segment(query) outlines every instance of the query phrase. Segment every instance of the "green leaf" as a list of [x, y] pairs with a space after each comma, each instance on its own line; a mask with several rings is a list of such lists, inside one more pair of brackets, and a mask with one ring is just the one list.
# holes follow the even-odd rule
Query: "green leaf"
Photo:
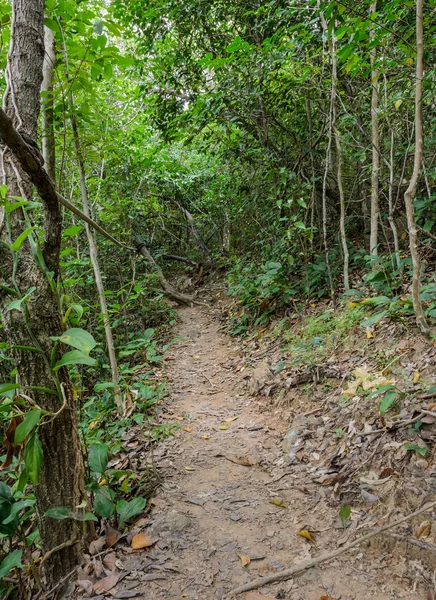
[[95, 497], [94, 505], [94, 509], [96, 513], [105, 518], [110, 518], [114, 513], [115, 507], [113, 502], [109, 495], [109, 490], [106, 488], [101, 488], [97, 493]]
[[346, 505], [342, 507], [339, 512], [339, 516], [345, 528], [346, 520], [350, 517], [351, 513], [351, 507], [348, 505]]
[[385, 296], [378, 296], [374, 297], [368, 298], [361, 302], [362, 305], [376, 305], [374, 306], [382, 305], [386, 305], [390, 304], [391, 300], [389, 297]]
[[107, 467], [108, 463], [108, 452], [109, 450], [107, 445], [102, 443], [95, 443], [90, 446], [88, 456], [88, 463], [90, 468], [92, 472], [100, 474], [104, 473]]
[[77, 225], [73, 225], [69, 227], [63, 232], [63, 238], [67, 238], [75, 236], [81, 232], [83, 228], [81, 226]]
[[65, 353], [54, 367], [54, 371], [58, 370], [63, 366], [70, 365], [83, 364], [92, 366], [96, 364], [96, 360], [84, 353], [79, 350], [75, 350]]
[[78, 521], [98, 521], [97, 517], [93, 514], [89, 512], [81, 513], [77, 513], [73, 511], [67, 507], [57, 507], [47, 510], [44, 516], [53, 518], [57, 520], [72, 519]]
[[36, 431], [30, 437], [25, 447], [24, 456], [24, 460], [27, 471], [32, 482], [37, 484], [39, 479], [39, 473], [43, 458], [43, 452], [41, 443]]
[[22, 550], [15, 550], [15, 551], [7, 555], [0, 565], [0, 578], [7, 576], [10, 571], [14, 568], [21, 568], [22, 566], [21, 557], [22, 559]]
[[41, 414], [41, 410], [30, 410], [27, 414], [23, 422], [18, 425], [15, 432], [15, 444], [21, 444], [29, 434], [39, 422]]
[[12, 245], [11, 250], [15, 251], [19, 251], [20, 248], [23, 243], [31, 233], [33, 231], [38, 227], [34, 226], [33, 226], [28, 228], [20, 234], [20, 235]]
[[0, 384], [0, 396], [2, 396], [6, 395], [8, 391], [19, 389], [20, 386], [18, 384], [12, 383], [2, 383], [4, 384]]
[[10, 303], [7, 307], [7, 311], [16, 310], [20, 310], [18, 311], [23, 312], [21, 307], [22, 303], [27, 301], [30, 296], [36, 288], [34, 287], [30, 287], [26, 295], [20, 299], [15, 300]]
[[21, 510], [32, 506], [35, 504], [35, 500], [27, 499], [28, 500], [23, 500], [16, 502], [12, 505], [11, 510], [9, 516], [5, 519], [3, 520], [3, 524], [7, 524], [13, 521], [17, 515], [18, 515]]
[[128, 502], [124, 500], [119, 501], [116, 506], [116, 510], [119, 516], [119, 521], [120, 525], [121, 525], [133, 517], [141, 512], [145, 508], [146, 504], [146, 500], [143, 498], [135, 498]]
[[379, 313], [377, 313], [371, 317], [363, 321], [361, 324], [362, 327], [369, 327], [373, 325], [379, 321], [383, 318], [388, 315], [388, 310], [387, 312], [386, 310]]
[[395, 402], [397, 394], [396, 391], [388, 391], [385, 395], [383, 399], [380, 404], [380, 414], [384, 415], [387, 411]]
[[420, 455], [425, 456], [427, 453], [427, 449], [418, 445], [419, 444], [407, 443], [406, 442], [405, 447], [406, 449], [412, 451], [417, 451]]
[[89, 354], [92, 349], [96, 346], [96, 342], [91, 334], [84, 330], [80, 328], [71, 328], [62, 334], [58, 339], [62, 342], [75, 348], [76, 348], [86, 354]]

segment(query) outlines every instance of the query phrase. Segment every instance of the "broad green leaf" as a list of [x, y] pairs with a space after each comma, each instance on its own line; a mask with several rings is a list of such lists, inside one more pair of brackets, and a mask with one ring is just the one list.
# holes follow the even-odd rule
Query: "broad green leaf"
[[7, 500], [9, 501], [13, 499], [11, 491], [11, 489], [8, 485], [3, 482], [0, 481], [0, 500]]
[[12, 383], [2, 383], [4, 384], [0, 384], [0, 396], [1, 396], [5, 395], [8, 391], [19, 389], [20, 386], [18, 384]]
[[67, 507], [57, 507], [47, 510], [44, 516], [53, 518], [57, 520], [72, 519], [78, 521], [98, 521], [97, 517], [90, 512], [80, 513], [74, 512]]
[[95, 497], [94, 505], [94, 509], [97, 514], [104, 518], [108, 519], [113, 515], [115, 510], [115, 506], [112, 500], [109, 496], [109, 491], [105, 488], [101, 488], [97, 493]]
[[65, 353], [54, 367], [54, 371], [58, 370], [63, 366], [70, 365], [83, 364], [92, 366], [96, 364], [96, 360], [85, 354], [79, 350], [75, 350]]
[[20, 310], [18, 311], [23, 312], [21, 307], [22, 303], [27, 301], [31, 294], [35, 291], [36, 287], [31, 287], [28, 291], [26, 295], [20, 299], [15, 300], [10, 303], [7, 307], [7, 311], [16, 310]]
[[339, 512], [339, 516], [341, 520], [344, 525], [345, 526], [347, 519], [350, 517], [351, 513], [351, 507], [348, 505], [346, 505], [342, 507]]
[[108, 463], [108, 446], [102, 443], [95, 443], [90, 446], [88, 454], [88, 463], [90, 468], [92, 472], [100, 474], [104, 473], [107, 467]]
[[380, 404], [380, 412], [383, 416], [387, 411], [395, 402], [397, 394], [396, 391], [388, 391], [385, 395], [383, 399]]
[[92, 335], [86, 331], [80, 328], [71, 328], [62, 334], [58, 339], [62, 342], [75, 348], [76, 348], [86, 354], [89, 354], [91, 350], [95, 347], [96, 343]]
[[363, 321], [361, 324], [362, 327], [369, 327], [373, 325], [379, 321], [383, 318], [388, 315], [388, 311], [384, 311], [377, 313], [371, 317]]
[[7, 524], [13, 521], [20, 511], [24, 509], [32, 506], [35, 504], [35, 500], [27, 499], [28, 500], [23, 500], [16, 502], [12, 505], [11, 510], [9, 516], [5, 519], [3, 520], [3, 524]]
[[20, 234], [20, 235], [15, 241], [10, 248], [14, 251], [19, 251], [20, 248], [23, 243], [32, 232], [33, 231], [38, 227], [34, 226], [28, 228]]
[[135, 498], [128, 502], [124, 500], [117, 501], [116, 510], [119, 516], [119, 520], [120, 526], [133, 517], [143, 511], [146, 505], [146, 500], [143, 498]]
[[83, 228], [81, 226], [77, 225], [73, 225], [64, 230], [63, 235], [64, 239], [65, 238], [73, 237], [81, 232]]
[[22, 568], [22, 561], [21, 563], [22, 556], [22, 550], [16, 550], [8, 554], [5, 558], [0, 565], [0, 578], [6, 577], [10, 571], [14, 568]]
[[41, 414], [41, 410], [30, 410], [27, 414], [23, 422], [18, 425], [15, 432], [15, 444], [21, 444], [29, 434], [39, 422]]
[[32, 482], [37, 484], [39, 479], [39, 473], [43, 458], [43, 452], [41, 443], [36, 431], [30, 437], [25, 447], [24, 456], [24, 460], [27, 471]]

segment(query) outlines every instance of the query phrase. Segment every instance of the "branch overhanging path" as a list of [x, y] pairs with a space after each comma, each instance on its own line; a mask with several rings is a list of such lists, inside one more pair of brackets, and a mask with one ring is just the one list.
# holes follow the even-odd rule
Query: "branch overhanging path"
[[35, 151], [31, 149], [22, 136], [15, 128], [11, 120], [4, 110], [0, 107], [0, 137], [11, 151], [23, 170], [27, 173], [38, 193], [44, 205], [49, 209], [59, 203], [96, 231], [109, 241], [126, 250], [137, 252], [146, 258], [147, 262], [156, 270], [163, 288], [163, 293], [180, 304], [190, 305], [194, 302], [193, 297], [177, 292], [166, 280], [162, 272], [152, 257], [145, 255], [141, 249], [145, 245], [139, 244], [134, 248], [118, 240], [79, 209], [57, 191], [53, 182], [37, 156]]

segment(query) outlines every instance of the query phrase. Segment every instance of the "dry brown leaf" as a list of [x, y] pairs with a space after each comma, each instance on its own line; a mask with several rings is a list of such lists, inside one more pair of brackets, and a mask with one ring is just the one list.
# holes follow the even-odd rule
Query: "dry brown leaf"
[[203, 439], [208, 440], [210, 439], [209, 436], [210, 435], [204, 434]]
[[122, 534], [117, 530], [113, 528], [109, 525], [107, 525], [106, 528], [106, 548], [110, 548], [116, 544], [122, 536]]
[[103, 549], [106, 543], [106, 539], [105, 537], [101, 537], [96, 540], [92, 541], [89, 546], [89, 551], [91, 555], [94, 555], [100, 553]]
[[416, 536], [417, 540], [429, 537], [431, 532], [432, 527], [432, 523], [428, 521], [424, 521], [418, 528], [417, 531]]
[[96, 592], [107, 592], [113, 588], [117, 584], [119, 577], [119, 575], [112, 575], [104, 578], [94, 584], [93, 589]]
[[314, 542], [314, 539], [312, 534], [309, 530], [305, 529], [304, 529], [300, 531], [299, 531], [298, 535], [307, 539], [308, 541], [313, 542]]
[[186, 427], [182, 429], [184, 430], [183, 431], [187, 432], [191, 432], [191, 428], [190, 427]]
[[270, 504], [272, 504], [279, 507], [288, 509], [287, 508], [289, 507], [283, 502], [283, 499], [279, 498], [275, 498], [271, 500], [270, 499]]
[[108, 569], [112, 571], [115, 569], [117, 558], [115, 553], [112, 552], [103, 557], [102, 562], [104, 566]]
[[152, 546], [158, 540], [150, 538], [147, 534], [139, 533], [133, 537], [131, 545], [133, 549], [140, 549]]
[[242, 567], [246, 567], [250, 564], [251, 560], [249, 556], [248, 555], [244, 555], [240, 554], [238, 555], [241, 561]]

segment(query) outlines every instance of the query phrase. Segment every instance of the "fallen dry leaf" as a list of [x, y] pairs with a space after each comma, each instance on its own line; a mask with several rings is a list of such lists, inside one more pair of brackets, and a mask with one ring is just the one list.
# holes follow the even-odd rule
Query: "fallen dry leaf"
[[93, 589], [96, 592], [107, 592], [113, 588], [117, 584], [119, 577], [119, 575], [112, 575], [104, 578], [94, 584]]
[[210, 435], [205, 434], [203, 437], [203, 439], [208, 440], [210, 439], [209, 436]]
[[221, 424], [219, 427], [220, 430], [225, 430], [229, 429], [230, 425], [228, 424]]
[[131, 545], [133, 549], [140, 549], [152, 546], [158, 540], [154, 539], [154, 540], [147, 535], [142, 533], [139, 533], [133, 537]]
[[300, 531], [299, 531], [298, 535], [307, 539], [308, 541], [313, 542], [314, 542], [313, 536], [311, 532], [309, 530], [305, 529], [304, 529]]
[[186, 427], [182, 429], [184, 430], [183, 431], [187, 432], [191, 432], [191, 428], [190, 427]]
[[244, 555], [240, 554], [238, 555], [241, 561], [242, 567], [246, 567], [250, 564], [251, 560], [249, 556], [248, 555]]
[[189, 466], [185, 466], [185, 469], [188, 471], [195, 471], [195, 468]]
[[92, 541], [89, 546], [89, 551], [91, 555], [94, 555], [100, 553], [103, 549], [106, 543], [106, 539], [105, 537], [101, 537], [96, 540]]
[[106, 536], [106, 548], [110, 548], [116, 544], [122, 536], [122, 534], [117, 530], [113, 528], [109, 525], [107, 525], [106, 528], [107, 535]]
[[270, 499], [270, 504], [272, 504], [279, 507], [288, 509], [288, 507], [283, 501], [281, 498], [275, 498], [271, 500]]
[[93, 589], [93, 585], [91, 581], [89, 580], [78, 580], [76, 583], [81, 590], [85, 591], [88, 596], [92, 596]]
[[235, 417], [231, 417], [226, 419], [225, 420], [226, 423], [230, 423], [238, 419], [238, 417], [237, 416], [233, 416]]
[[429, 537], [431, 532], [432, 527], [432, 523], [428, 521], [424, 521], [418, 528], [417, 531], [416, 536], [417, 540]]
[[115, 569], [117, 558], [115, 553], [113, 552], [110, 553], [103, 557], [102, 562], [104, 566], [108, 569], [112, 571]]
[[417, 383], [420, 379], [420, 374], [419, 372], [415, 372], [413, 378], [413, 383]]

